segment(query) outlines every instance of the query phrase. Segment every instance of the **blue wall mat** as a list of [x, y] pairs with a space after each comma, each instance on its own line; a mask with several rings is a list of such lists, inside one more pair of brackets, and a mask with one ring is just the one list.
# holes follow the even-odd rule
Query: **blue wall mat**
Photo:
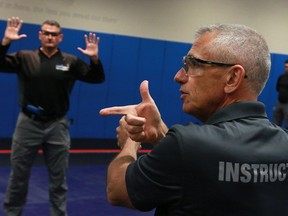
[[19, 108], [18, 107], [18, 89], [16, 85], [17, 81], [17, 76], [13, 74], [14, 75], [8, 74], [10, 75], [0, 75], [0, 138], [3, 137], [10, 137], [15, 126], [15, 124]]
[[[130, 104], [134, 103], [135, 89], [137, 84], [135, 84], [138, 59], [138, 55], [140, 43], [140, 39], [138, 38], [119, 36], [115, 36], [113, 40], [113, 49], [112, 56], [110, 60], [110, 64], [111, 69], [110, 74], [107, 78], [107, 82], [104, 84], [108, 85], [107, 91], [105, 95], [107, 100], [103, 107], [106, 107], [118, 105]], [[102, 137], [104, 138], [115, 137], [115, 129], [121, 116], [112, 116], [110, 117], [100, 117], [105, 118], [104, 123], [104, 130], [103, 134], [97, 134], [96, 137]]]
[[[68, 114], [69, 118], [73, 119], [73, 124], [71, 127], [71, 135], [76, 138], [95, 137], [95, 134], [103, 134], [104, 129], [103, 126], [105, 119], [99, 116], [99, 111], [107, 101], [107, 97], [106, 96], [108, 88], [107, 82], [109, 79], [111, 70], [109, 66], [109, 63], [111, 59], [113, 46], [112, 47], [114, 36], [110, 35], [101, 34], [97, 34], [100, 38], [100, 54], [102, 62], [104, 66], [105, 71], [106, 79], [105, 83], [97, 84], [90, 84], [82, 82], [77, 81], [74, 87], [71, 97], [71, 103], [70, 110]], [[76, 48], [79, 47], [85, 48], [85, 44], [83, 35], [90, 32], [77, 31], [76, 35], [72, 29], [67, 30], [63, 30], [64, 36], [70, 40], [64, 40], [62, 44], [63, 50], [67, 51], [76, 55], [89, 62], [88, 58], [78, 51]], [[68, 50], [64, 49], [71, 44], [75, 44], [69, 48], [72, 50]], [[70, 35], [72, 36], [70, 39]]]
[[[180, 98], [179, 85], [173, 81], [174, 76], [182, 65], [182, 56], [186, 54], [191, 47], [192, 44], [118, 35], [101, 33], [96, 32], [100, 38], [100, 56], [103, 63], [106, 75], [106, 79], [105, 83], [94, 85], [77, 81], [71, 95], [71, 99], [70, 110], [68, 114], [69, 118], [73, 119], [74, 123], [71, 127], [71, 134], [72, 138], [115, 138], [116, 134], [115, 129], [118, 125], [119, 120], [121, 116], [117, 116], [103, 117], [98, 114], [100, 109], [105, 107], [121, 105], [133, 104], [141, 102], [141, 98], [139, 88], [140, 83], [144, 80], [149, 80], [149, 86], [150, 92], [155, 101], [158, 106], [163, 118], [169, 127], [174, 124], [179, 123], [186, 124], [191, 121], [197, 123], [200, 121], [182, 112], [182, 102]], [[12, 136], [19, 110], [17, 103], [18, 97], [17, 76], [5, 73], [0, 73], [0, 138], [9, 138]], [[283, 65], [285, 60], [288, 59], [288, 55], [278, 54], [271, 54], [272, 63], [271, 74], [266, 86], [259, 98], [259, 100], [265, 103], [269, 118], [272, 119], [272, 111], [277, 99], [277, 95], [275, 87], [278, 76], [283, 72]], [[76, 55], [88, 62], [88, 58], [78, 51], [77, 47], [85, 48], [84, 35], [90, 32], [63, 28], [64, 39], [60, 46], [63, 51]], [[35, 49], [39, 48], [38, 32], [40, 29], [40, 25], [24, 24], [20, 33], [28, 34], [27, 38], [13, 43], [10, 49], [11, 52], [21, 49]], [[6, 21], [0, 21], [0, 30], [3, 34], [6, 26]]]

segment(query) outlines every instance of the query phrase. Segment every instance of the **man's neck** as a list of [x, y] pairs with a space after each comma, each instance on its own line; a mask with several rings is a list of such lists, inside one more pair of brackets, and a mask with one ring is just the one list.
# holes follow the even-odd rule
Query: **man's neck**
[[40, 47], [40, 50], [49, 58], [54, 55], [54, 54], [58, 52], [58, 48], [49, 49], [49, 48]]

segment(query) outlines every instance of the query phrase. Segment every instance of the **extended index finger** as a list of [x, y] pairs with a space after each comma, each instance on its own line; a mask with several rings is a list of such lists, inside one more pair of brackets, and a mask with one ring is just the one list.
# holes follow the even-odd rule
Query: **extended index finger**
[[128, 105], [126, 106], [117, 106], [106, 108], [101, 109], [99, 112], [99, 114], [103, 116], [112, 115], [124, 115], [131, 114], [135, 115], [136, 114], [135, 105]]

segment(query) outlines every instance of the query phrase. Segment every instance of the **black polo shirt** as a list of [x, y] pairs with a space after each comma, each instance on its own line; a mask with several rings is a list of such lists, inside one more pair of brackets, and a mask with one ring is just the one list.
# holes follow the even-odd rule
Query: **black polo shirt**
[[286, 73], [283, 74], [278, 78], [276, 86], [276, 89], [278, 93], [278, 98], [279, 102], [284, 103], [288, 103], [288, 74]]
[[239, 102], [226, 107], [216, 113], [203, 126], [192, 124], [186, 126], [176, 125], [169, 130], [165, 138], [146, 155], [139, 157], [137, 161], [129, 165], [126, 174], [126, 184], [129, 196], [135, 208], [146, 211], [156, 208], [155, 215], [166, 215], [173, 216], [182, 215], [253, 216], [279, 216], [288, 215], [288, 136], [287, 131], [269, 122], [266, 115], [264, 105], [259, 102]]
[[35, 50], [23, 50], [7, 55], [5, 54], [10, 46], [0, 46], [0, 70], [3, 72], [10, 72], [17, 73], [19, 80], [19, 105], [24, 109], [27, 105], [31, 105], [42, 108], [43, 115], [50, 116], [61, 116], [66, 114], [69, 109], [69, 97], [76, 80], [78, 80], [90, 83], [100, 83], [105, 80], [105, 76], [102, 64], [99, 59], [99, 64], [95, 64], [92, 62], [88, 64], [79, 58], [70, 54], [59, 51], [49, 58], [39, 49]]

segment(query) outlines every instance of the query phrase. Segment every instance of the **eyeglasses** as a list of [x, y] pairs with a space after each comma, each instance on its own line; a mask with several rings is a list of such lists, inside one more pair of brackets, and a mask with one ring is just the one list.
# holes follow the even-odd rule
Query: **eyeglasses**
[[56, 37], [60, 35], [62, 33], [60, 32], [50, 32], [42, 30], [41, 29], [42, 34], [46, 36], [50, 36], [51, 34], [52, 37]]
[[222, 67], [227, 67], [237, 65], [235, 64], [234, 64], [218, 62], [204, 60], [197, 58], [194, 57], [190, 55], [183, 56], [183, 60], [182, 58], [183, 64], [183, 68], [186, 74], [188, 74], [189, 69], [189, 65], [192, 69], [194, 69], [201, 67], [203, 64], [210, 65], [214, 65]]

